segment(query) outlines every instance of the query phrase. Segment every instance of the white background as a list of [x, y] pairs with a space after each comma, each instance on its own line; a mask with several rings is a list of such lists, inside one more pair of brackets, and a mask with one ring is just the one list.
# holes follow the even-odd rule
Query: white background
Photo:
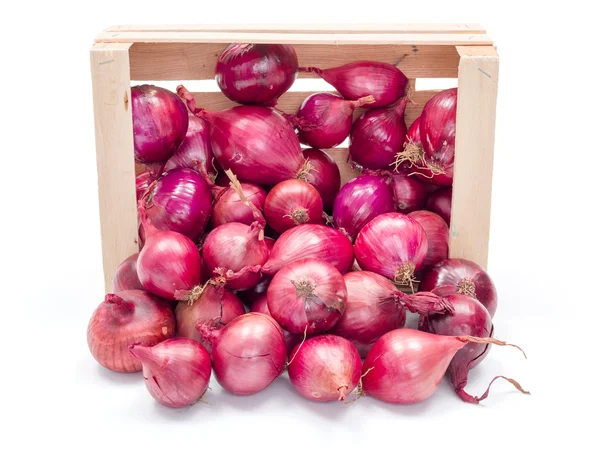
[[[598, 114], [598, 39], [592, 35], [592, 14], [575, 1], [561, 3], [558, 8], [529, 6], [529, 2], [469, 2], [323, 1], [148, 1], [141, 3], [107, 0], [100, 2], [42, 2], [0, 7], [0, 78], [1, 256], [0, 421], [3, 464], [222, 464], [225, 459], [240, 462], [330, 464], [532, 464], [551, 459], [589, 465], [597, 439], [598, 389], [597, 336], [599, 305], [598, 190], [600, 120]], [[495, 324], [498, 337], [520, 344], [529, 353], [527, 362], [509, 348], [494, 348], [483, 365], [472, 373], [468, 391], [479, 395], [493, 375], [506, 374], [519, 380], [533, 395], [525, 397], [499, 381], [484, 404], [475, 407], [459, 401], [445, 380], [433, 397], [417, 406], [390, 406], [365, 397], [353, 405], [309, 403], [295, 394], [285, 377], [257, 396], [238, 398], [223, 393], [215, 382], [204, 403], [187, 410], [170, 410], [157, 405], [146, 392], [140, 376], [112, 374], [98, 366], [87, 351], [86, 328], [89, 317], [103, 297], [89, 52], [94, 36], [109, 25], [132, 23], [339, 22], [481, 22], [495, 41], [501, 56], [489, 269], [501, 296]]]

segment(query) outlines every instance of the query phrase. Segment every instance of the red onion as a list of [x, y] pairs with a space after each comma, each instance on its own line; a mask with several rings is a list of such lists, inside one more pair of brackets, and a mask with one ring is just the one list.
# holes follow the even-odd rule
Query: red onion
[[113, 294], [124, 290], [145, 290], [139, 279], [137, 273], [137, 260], [140, 253], [134, 253], [123, 261], [117, 268], [112, 284]]
[[188, 168], [176, 168], [165, 173], [157, 182], [154, 188], [150, 191], [146, 209], [149, 219], [158, 230], [168, 230], [180, 233], [195, 241], [200, 238], [206, 227], [212, 211], [212, 198], [209, 185], [200, 173]]
[[405, 214], [423, 208], [427, 199], [429, 191], [426, 185], [413, 176], [409, 176], [403, 173], [399, 174], [394, 174], [392, 186], [393, 188], [397, 211]]
[[103, 366], [111, 370], [121, 372], [136, 372], [142, 369], [141, 363], [130, 356], [128, 349], [129, 345], [136, 344], [147, 346], [152, 346], [174, 335], [175, 327], [175, 319], [168, 303], [144, 291], [138, 290], [125, 290], [112, 294], [107, 294], [103, 303], [98, 306], [90, 319], [87, 331], [87, 339], [89, 348], [94, 358]]
[[372, 346], [382, 335], [390, 331], [404, 326], [406, 318], [405, 308], [395, 296], [397, 289], [389, 280], [375, 273], [364, 271], [353, 271], [344, 275], [347, 292], [346, 306], [344, 314], [331, 332], [347, 339], [358, 349], [361, 357], [365, 357]]
[[450, 226], [452, 197], [452, 187], [447, 187], [431, 193], [424, 208], [437, 214], [444, 219], [448, 226]]
[[[231, 188], [225, 188], [217, 198], [214, 204], [211, 220], [211, 225], [215, 227], [226, 223], [235, 222], [251, 225], [255, 221], [253, 211], [243, 203], [239, 195], [235, 189]], [[264, 189], [256, 185], [247, 183], [241, 183], [243, 193], [247, 200], [255, 206], [258, 210], [263, 210], [265, 201], [267, 194]]]
[[303, 155], [306, 160], [310, 162], [310, 170], [305, 177], [307, 182], [316, 188], [321, 196], [324, 208], [329, 213], [333, 207], [333, 203], [341, 185], [341, 177], [339, 167], [331, 157], [325, 152], [318, 149], [309, 148], [303, 150]]
[[[452, 185], [454, 162], [457, 95], [457, 88], [442, 91], [433, 96], [425, 105], [419, 120], [419, 140], [421, 147], [415, 141], [412, 145], [408, 138], [405, 151], [399, 154], [396, 163], [407, 161], [413, 164], [416, 171], [431, 183], [440, 186], [448, 186]], [[409, 130], [409, 138], [416, 138], [415, 131]]]
[[373, 219], [382, 214], [395, 211], [395, 207], [390, 176], [360, 175], [344, 185], [336, 197], [333, 209], [333, 218], [335, 226], [353, 239], [364, 226]]
[[266, 186], [272, 186], [287, 179], [296, 178], [302, 179], [305, 175], [304, 160], [299, 142], [293, 127], [281, 113], [271, 108], [251, 106], [241, 106], [218, 112], [207, 112], [201, 109], [196, 109], [193, 96], [182, 86], [177, 86], [178, 94], [187, 101], [191, 111], [209, 122], [211, 127], [210, 137], [213, 154], [224, 170], [231, 169], [240, 180]]
[[185, 136], [188, 126], [188, 113], [182, 101], [172, 91], [151, 85], [132, 86], [131, 91], [134, 138], [134, 151], [136, 161], [146, 164], [164, 163], [170, 157], [180, 144]]
[[437, 264], [425, 274], [420, 283], [419, 289], [425, 291], [430, 291], [438, 295], [443, 296], [458, 294], [466, 295], [475, 298], [483, 304], [492, 318], [494, 317], [497, 307], [498, 298], [496, 289], [490, 276], [479, 266], [474, 262], [464, 259], [447, 259]]
[[293, 333], [311, 335], [329, 330], [338, 322], [344, 311], [347, 293], [343, 277], [339, 271], [332, 265], [317, 259], [304, 259], [295, 261], [284, 267], [274, 276], [267, 291], [268, 307], [273, 318], [285, 329]]
[[138, 201], [139, 201], [148, 189], [153, 181], [156, 179], [156, 175], [150, 171], [144, 171], [136, 176], [136, 197]]
[[349, 136], [352, 124], [353, 112], [355, 108], [364, 106], [375, 101], [372, 96], [362, 96], [355, 100], [345, 100], [341, 97], [331, 93], [316, 93], [306, 98], [297, 112], [296, 119], [299, 129], [298, 134], [300, 142], [315, 148], [331, 148], [340, 144]]
[[358, 234], [354, 248], [357, 261], [362, 270], [372, 271], [393, 280], [398, 284], [412, 286], [414, 279], [414, 273], [423, 265], [428, 249], [427, 235], [417, 221], [401, 213], [392, 212], [380, 215], [365, 225]]
[[[268, 316], [272, 317], [268, 306], [266, 293], [257, 298], [250, 308], [250, 312], [268, 315]], [[302, 340], [302, 336], [297, 334], [292, 333], [282, 328], [283, 335], [285, 340], [287, 353], [288, 357], [292, 354], [292, 351], [297, 344]]]
[[210, 128], [207, 122], [193, 115], [189, 115], [189, 123], [186, 135], [183, 141], [166, 163], [164, 167], [165, 171], [171, 170], [175, 168], [189, 168], [197, 170], [198, 165], [202, 166], [208, 174], [215, 174], [216, 170], [213, 161], [213, 156], [209, 138]]
[[248, 395], [260, 392], [272, 383], [284, 370], [287, 357], [285, 343], [282, 331], [276, 321], [269, 316], [255, 313], [250, 313], [238, 317], [222, 328], [212, 328], [209, 323], [199, 324], [197, 329], [212, 346], [212, 359], [215, 376], [222, 387], [229, 392], [238, 395]]
[[267, 196], [264, 203], [264, 215], [268, 223], [276, 232], [281, 233], [295, 226], [307, 223], [323, 223], [323, 204], [318, 191], [312, 186], [305, 181], [297, 180], [286, 180], [273, 187]]
[[161, 404], [173, 408], [179, 408], [194, 404], [202, 397], [208, 387], [211, 373], [211, 364], [210, 357], [205, 348], [196, 341], [185, 338], [172, 338], [151, 347], [136, 345], [131, 345], [129, 349], [131, 355], [141, 363], [146, 386], [153, 398]]
[[140, 282], [144, 288], [152, 293], [167, 299], [183, 300], [192, 298], [195, 294], [200, 281], [201, 262], [200, 253], [192, 240], [182, 234], [171, 231], [162, 231], [153, 226], [148, 217], [145, 206], [145, 202], [142, 198], [139, 202], [138, 212], [145, 234], [145, 243], [139, 254], [137, 264], [137, 272]]
[[[239, 298], [232, 292], [224, 288], [212, 279], [205, 287], [200, 297], [191, 303], [187, 302], [180, 302], [175, 309], [175, 316], [177, 324], [177, 336], [188, 338], [202, 342], [202, 337], [196, 329], [197, 323], [215, 319], [218, 319], [215, 325], [225, 325], [237, 317], [244, 314], [245, 310], [243, 305]], [[209, 345], [205, 345], [209, 349]]]
[[[452, 315], [427, 316], [422, 318], [418, 328], [438, 335], [457, 336], [466, 334], [471, 336], [484, 338], [493, 336], [493, 326], [491, 317], [483, 305], [472, 297], [461, 295], [450, 295], [446, 297], [453, 307]], [[462, 400], [477, 403], [480, 399], [467, 394], [464, 390], [467, 383], [468, 372], [484, 359], [491, 348], [489, 344], [470, 343], [458, 351], [450, 363], [449, 368], [450, 379], [456, 392]]]
[[342, 401], [357, 387], [361, 376], [361, 359], [356, 349], [349, 341], [341, 337], [333, 335], [319, 335], [299, 344], [293, 351], [291, 360], [288, 366], [288, 371], [291, 383], [302, 396], [312, 401], [324, 402], [337, 400]]
[[313, 67], [300, 67], [299, 71], [314, 72], [334, 87], [345, 99], [356, 100], [363, 96], [370, 95], [375, 99], [374, 103], [365, 107], [387, 107], [405, 95], [409, 79], [397, 68], [391, 64], [371, 61], [357, 61], [342, 66], [323, 70]]
[[428, 247], [426, 257], [423, 264], [423, 268], [428, 268], [443, 260], [448, 258], [449, 242], [449, 230], [447, 225], [443, 219], [435, 213], [423, 210], [420, 210], [409, 213], [408, 216], [416, 220], [422, 226], [426, 233]]
[[216, 65], [216, 73], [215, 78], [223, 94], [231, 100], [243, 104], [272, 106], [276, 104], [277, 99], [289, 89], [295, 81], [298, 70], [298, 61], [294, 48], [290, 45], [262, 44], [239, 44], [235, 43], [228, 46], [220, 55]]
[[[456, 353], [470, 343], [491, 343], [503, 346], [507, 343], [491, 338], [479, 338], [466, 335], [456, 336], [441, 336], [411, 329], [398, 329], [387, 333], [378, 340], [368, 354], [363, 364], [362, 389], [365, 394], [385, 402], [397, 404], [408, 404], [420, 402], [430, 397], [438, 386]], [[481, 400], [487, 396], [487, 392], [476, 400]], [[518, 390], [525, 392], [520, 386], [515, 385]]]
[[286, 265], [294, 261], [309, 258], [319, 259], [329, 263], [335, 267], [342, 273], [346, 273], [351, 267], [354, 261], [354, 254], [351, 241], [341, 232], [328, 226], [308, 224], [295, 227], [283, 233], [276, 241], [268, 260], [262, 268], [262, 272], [273, 276]]
[[348, 159], [356, 168], [379, 169], [387, 169], [395, 160], [397, 153], [403, 149], [407, 132], [407, 128], [404, 119], [405, 111], [408, 99], [404, 98], [390, 108], [372, 109], [359, 116], [353, 124], [350, 134], [349, 155]]

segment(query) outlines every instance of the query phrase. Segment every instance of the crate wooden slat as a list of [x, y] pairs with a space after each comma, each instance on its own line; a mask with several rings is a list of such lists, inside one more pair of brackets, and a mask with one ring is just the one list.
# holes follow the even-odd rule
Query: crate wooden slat
[[[457, 78], [459, 57], [455, 47], [450, 45], [426, 45], [422, 46], [402, 45], [373, 45], [365, 44], [341, 45], [336, 47], [334, 55], [330, 45], [315, 44], [294, 46], [300, 63], [304, 66], [324, 68], [339, 66], [355, 60], [371, 60], [397, 64], [409, 78]], [[159, 44], [137, 43], [132, 46], [130, 54], [132, 80], [186, 80], [213, 79], [217, 58], [228, 43], [210, 43], [204, 44], [192, 43], [163, 43]], [[314, 78], [316, 74], [306, 73], [299, 73], [299, 79], [307, 77]]]
[[[218, 54], [231, 42], [286, 43], [294, 45], [301, 65], [325, 68], [365, 59], [387, 62], [398, 66], [410, 78], [458, 78], [458, 105], [450, 251], [450, 256], [471, 259], [485, 267], [487, 263], [495, 116], [498, 72], [498, 57], [491, 40], [479, 24], [453, 24], [441, 25], [429, 24], [343, 25], [199, 25], [115, 26], [98, 35], [91, 52], [102, 242], [106, 291], [110, 291], [113, 274], [120, 262], [138, 249], [133, 152], [133, 144], [129, 81], [171, 81], [212, 79]], [[218, 92], [198, 92], [195, 96], [199, 104], [210, 110], [221, 110], [235, 105]], [[418, 91], [413, 96], [414, 104], [408, 104], [406, 118], [408, 125], [418, 116], [424, 104], [437, 91]], [[357, 175], [347, 164], [347, 147], [326, 150], [336, 160], [345, 182]], [[277, 106], [291, 114], [310, 92], [291, 91], [282, 96]], [[300, 73], [299, 78], [314, 77], [310, 74]]]

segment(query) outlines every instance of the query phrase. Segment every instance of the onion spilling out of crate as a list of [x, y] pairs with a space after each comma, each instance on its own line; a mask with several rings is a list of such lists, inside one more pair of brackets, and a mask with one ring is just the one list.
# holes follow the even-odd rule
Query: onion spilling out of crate
[[[134, 159], [145, 168], [136, 176], [140, 251], [124, 259], [114, 275], [112, 292], [93, 313], [87, 333], [91, 354], [107, 369], [123, 372], [142, 371], [148, 390], [157, 401], [172, 408], [194, 404], [206, 391], [212, 368], [219, 384], [235, 395], [250, 395], [265, 389], [287, 369], [291, 382], [301, 396], [313, 401], [356, 400], [363, 395], [398, 404], [416, 403], [432, 396], [446, 372], [459, 398], [475, 404], [489, 395], [473, 396], [465, 391], [469, 369], [482, 362], [493, 345], [508, 345], [495, 337], [492, 321], [499, 300], [493, 282], [484, 269], [469, 259], [448, 259], [458, 93], [455, 88], [438, 92], [425, 105], [408, 130], [404, 114], [413, 92], [401, 65], [362, 60], [321, 69], [300, 61], [292, 45], [232, 44], [225, 48], [216, 63], [216, 81], [224, 95], [241, 105], [221, 110], [205, 110], [203, 102], [181, 85], [173, 92], [150, 84], [132, 87]], [[277, 103], [293, 84], [299, 72], [315, 72], [338, 91], [308, 96], [294, 114], [282, 111]], [[326, 152], [350, 137], [348, 164], [358, 173], [342, 185], [339, 165]], [[404, 329], [407, 311], [419, 314], [419, 329]], [[515, 380], [499, 375], [527, 394]], [[357, 119], [357, 108], [368, 107]]]

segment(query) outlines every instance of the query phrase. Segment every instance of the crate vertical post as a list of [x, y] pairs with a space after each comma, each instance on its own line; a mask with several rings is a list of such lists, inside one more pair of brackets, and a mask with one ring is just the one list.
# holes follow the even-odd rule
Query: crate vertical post
[[489, 236], [496, 106], [498, 80], [499, 58], [494, 46], [456, 46], [457, 51], [460, 57], [458, 75], [458, 91], [455, 156], [450, 235], [450, 257], [464, 258], [474, 261], [483, 268], [487, 268]]
[[138, 251], [135, 182], [135, 166], [133, 158], [133, 137], [130, 84], [129, 43], [97, 43], [92, 48], [90, 53], [94, 109], [99, 201], [104, 279], [106, 292], [110, 291], [113, 276], [121, 260]]

